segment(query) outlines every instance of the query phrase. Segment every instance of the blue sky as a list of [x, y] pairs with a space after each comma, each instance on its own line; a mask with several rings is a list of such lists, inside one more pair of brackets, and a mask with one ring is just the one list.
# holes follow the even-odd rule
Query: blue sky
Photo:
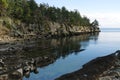
[[110, 28], [120, 28], [120, 0], [35, 0], [38, 4], [41, 3], [47, 3], [51, 6], [60, 7], [65, 6], [68, 10], [72, 10], [76, 9], [82, 14], [80, 15], [85, 15], [91, 19], [92, 22], [95, 18], [96, 19], [99, 21], [100, 25], [101, 28], [105, 28], [103, 27]]

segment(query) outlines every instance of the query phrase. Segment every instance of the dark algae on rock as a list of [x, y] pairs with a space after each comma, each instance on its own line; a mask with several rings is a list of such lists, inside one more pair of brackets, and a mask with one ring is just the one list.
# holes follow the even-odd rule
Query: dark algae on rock
[[116, 51], [116, 52], [109, 55], [103, 57], [99, 57], [89, 62], [84, 65], [83, 64], [83, 68], [79, 70], [72, 73], [69, 73], [58, 78], [55, 80], [120, 80], [120, 50]]

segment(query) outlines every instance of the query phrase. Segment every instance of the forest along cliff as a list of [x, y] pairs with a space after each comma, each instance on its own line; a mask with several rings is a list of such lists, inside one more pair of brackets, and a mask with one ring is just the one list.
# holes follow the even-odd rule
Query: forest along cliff
[[[48, 38], [55, 37], [55, 38], [68, 36], [77, 35], [85, 33], [90, 33], [99, 32], [100, 30], [98, 26], [99, 26], [99, 24], [97, 20], [95, 20], [92, 22], [85, 16], [81, 16], [79, 12], [77, 10], [71, 11], [67, 10], [65, 7], [59, 8], [53, 7], [55, 6], [50, 6], [47, 4], [39, 4], [39, 5], [33, 0], [0, 0], [0, 56], [1, 65], [0, 68], [0, 74], [1, 74], [13, 71], [14, 70], [20, 69], [22, 66], [23, 70], [22, 69], [23, 73], [27, 73], [25, 72], [29, 69], [28, 73], [29, 72], [30, 74], [30, 70], [33, 68], [34, 71], [37, 72], [36, 69], [36, 61], [40, 64], [38, 65], [41, 66], [45, 66], [52, 63], [56, 60], [57, 57], [52, 55], [48, 56], [49, 55], [44, 53], [44, 56], [41, 52], [38, 57], [38, 55], [34, 57], [33, 56], [32, 54], [28, 54], [25, 52], [31, 52], [31, 50], [38, 49], [38, 48], [42, 50], [53, 50], [50, 48], [52, 47], [45, 44], [45, 46], [42, 42]], [[40, 41], [40, 39], [43, 40], [40, 44], [40, 46], [36, 46], [37, 42], [37, 40]], [[31, 64], [32, 64], [32, 68], [30, 68], [28, 68]], [[14, 78], [14, 73], [9, 76], [13, 75]], [[28, 57], [31, 55], [32, 55], [32, 57]], [[41, 63], [38, 62], [43, 62]]]
[[1, 0], [0, 3], [0, 37], [0, 41], [8, 41], [12, 40], [13, 41], [17, 38], [28, 38], [35, 37], [39, 38], [46, 37], [61, 37], [74, 35], [84, 33], [95, 32], [99, 32], [100, 30], [98, 26], [99, 26], [99, 24], [97, 20], [94, 20], [94, 21], [90, 23], [90, 20], [85, 16], [81, 16], [79, 12], [76, 10], [72, 11], [68, 11], [65, 7], [59, 8], [54, 7], [50, 6], [47, 4], [42, 4], [38, 5], [34, 0], [15, 0], [17, 1], [11, 0]]

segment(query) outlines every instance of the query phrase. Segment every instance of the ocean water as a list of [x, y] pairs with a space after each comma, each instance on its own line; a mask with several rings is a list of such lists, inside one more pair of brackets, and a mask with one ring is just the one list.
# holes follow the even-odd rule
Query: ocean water
[[[82, 64], [83, 65], [93, 59], [110, 54], [120, 49], [120, 30], [119, 28], [115, 29], [109, 29], [105, 28], [107, 29], [101, 29], [101, 31], [100, 33], [92, 34], [78, 35], [80, 36], [69, 37], [64, 39], [60, 39], [59, 41], [56, 42], [57, 44], [53, 43], [51, 44], [57, 47], [55, 51], [51, 52], [58, 55], [60, 55], [59, 56], [54, 63], [47, 65], [49, 66], [42, 67], [38, 67], [38, 69], [39, 73], [37, 74], [31, 73], [29, 78], [27, 78], [23, 77], [23, 80], [54, 80], [56, 78], [61, 76], [62, 75], [73, 72], [82, 68]], [[83, 51], [78, 51], [82, 49], [86, 49]], [[53, 42], [52, 39], [51, 42]], [[59, 46], [58, 43], [58, 42], [59, 42]], [[55, 40], [53, 41], [55, 42]]]

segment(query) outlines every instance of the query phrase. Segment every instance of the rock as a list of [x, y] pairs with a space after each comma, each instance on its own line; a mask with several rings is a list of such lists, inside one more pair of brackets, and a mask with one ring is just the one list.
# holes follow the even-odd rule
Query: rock
[[60, 77], [55, 80], [120, 80], [120, 65], [117, 64], [120, 63], [119, 57], [120, 53], [119, 49], [117, 52], [116, 50], [116, 52], [109, 55], [103, 57], [99, 57], [89, 62], [84, 65], [83, 64], [83, 68], [79, 70], [72, 73], [67, 74]]
[[1, 60], [0, 58], [0, 70], [3, 70], [5, 66], [5, 65], [2, 58]]
[[10, 74], [9, 73], [9, 78], [13, 80], [23, 79], [22, 78], [22, 74], [20, 72], [16, 71], [14, 72]]
[[115, 52], [115, 54], [119, 59], [120, 57], [120, 50], [119, 50]]

